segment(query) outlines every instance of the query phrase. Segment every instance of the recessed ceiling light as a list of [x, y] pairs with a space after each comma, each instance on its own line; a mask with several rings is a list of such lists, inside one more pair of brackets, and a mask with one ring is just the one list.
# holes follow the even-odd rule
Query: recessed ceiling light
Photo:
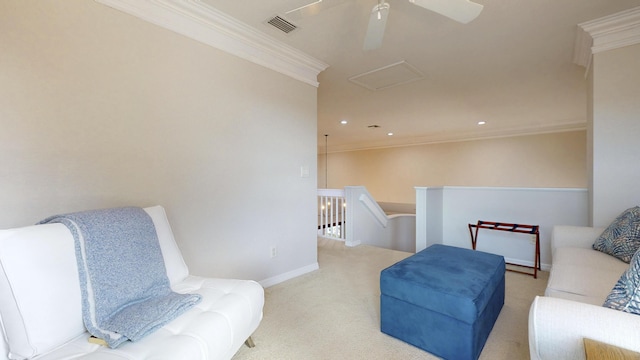
[[395, 134], [392, 132], [387, 133], [388, 136], [392, 136]]
[[346, 120], [342, 120], [341, 119], [340, 124], [344, 125], [348, 123], [348, 121]]
[[476, 124], [480, 125], [484, 125], [487, 123], [484, 121], [480, 121]]

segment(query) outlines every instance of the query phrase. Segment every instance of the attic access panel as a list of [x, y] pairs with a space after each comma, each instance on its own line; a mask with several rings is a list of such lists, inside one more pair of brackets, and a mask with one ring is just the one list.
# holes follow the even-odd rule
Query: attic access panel
[[403, 60], [386, 66], [363, 73], [349, 78], [349, 81], [373, 91], [381, 90], [409, 83], [415, 81], [423, 79], [424, 75], [416, 68]]

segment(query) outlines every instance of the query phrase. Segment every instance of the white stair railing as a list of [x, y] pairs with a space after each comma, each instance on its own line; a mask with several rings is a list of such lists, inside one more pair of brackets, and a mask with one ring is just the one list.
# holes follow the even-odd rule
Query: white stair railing
[[344, 241], [346, 237], [345, 227], [346, 213], [346, 206], [345, 193], [344, 189], [318, 189], [318, 236]]
[[351, 247], [362, 244], [409, 252], [415, 252], [416, 235], [415, 214], [395, 214], [389, 217], [371, 195], [364, 186], [347, 186], [343, 189], [317, 189], [318, 205], [318, 236], [333, 240], [344, 241], [345, 245]]

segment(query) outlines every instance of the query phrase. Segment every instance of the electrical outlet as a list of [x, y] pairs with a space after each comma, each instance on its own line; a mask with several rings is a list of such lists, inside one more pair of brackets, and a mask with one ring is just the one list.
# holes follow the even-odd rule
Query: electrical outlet
[[275, 258], [277, 255], [277, 249], [274, 245], [272, 248], [271, 246], [271, 258]]

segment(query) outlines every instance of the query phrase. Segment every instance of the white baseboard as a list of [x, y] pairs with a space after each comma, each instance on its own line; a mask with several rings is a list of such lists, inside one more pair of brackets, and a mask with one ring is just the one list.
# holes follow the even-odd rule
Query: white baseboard
[[291, 279], [305, 274], [319, 269], [319, 265], [316, 261], [316, 263], [299, 268], [276, 276], [259, 281], [260, 284], [265, 288], [267, 288]]

